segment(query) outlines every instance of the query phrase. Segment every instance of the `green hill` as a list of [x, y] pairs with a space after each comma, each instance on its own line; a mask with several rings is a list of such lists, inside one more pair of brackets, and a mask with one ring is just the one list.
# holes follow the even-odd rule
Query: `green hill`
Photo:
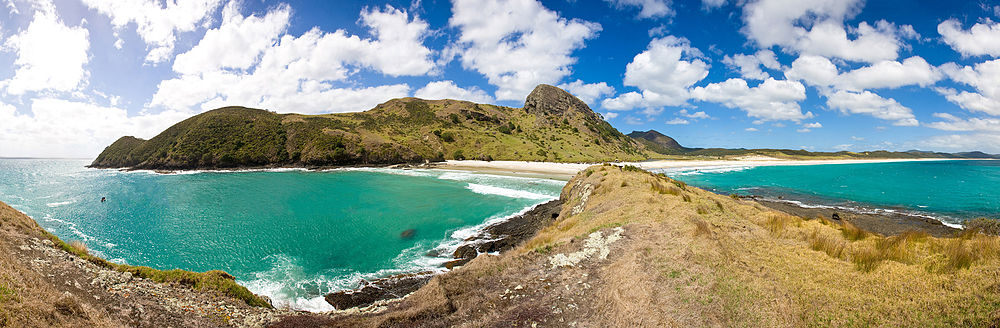
[[647, 159], [644, 147], [611, 126], [583, 102], [561, 89], [547, 85], [538, 85], [527, 98], [523, 108], [514, 108], [451, 100], [393, 99], [365, 112], [318, 115], [280, 114], [264, 110], [239, 107], [225, 107], [199, 114], [174, 125], [148, 141], [125, 136], [106, 148], [91, 165], [106, 168], [175, 169], [294, 166], [322, 166], [413, 163], [451, 159], [516, 160], [570, 162], [631, 161]]

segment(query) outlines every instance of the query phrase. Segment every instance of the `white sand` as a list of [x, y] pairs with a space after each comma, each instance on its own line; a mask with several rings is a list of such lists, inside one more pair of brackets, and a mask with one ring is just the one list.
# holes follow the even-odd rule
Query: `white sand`
[[[843, 160], [787, 160], [772, 158], [764, 156], [750, 156], [736, 160], [659, 160], [653, 161], [614, 163], [618, 165], [631, 165], [646, 169], [669, 169], [710, 168], [773, 166], [872, 163], [952, 160], [954, 159], [865, 159]], [[437, 164], [437, 168], [445, 169], [464, 170], [480, 172], [521, 175], [528, 174], [548, 176], [556, 178], [567, 179], [579, 172], [595, 164], [591, 163], [565, 163], [543, 162], [509, 161], [501, 161], [449, 160]]]

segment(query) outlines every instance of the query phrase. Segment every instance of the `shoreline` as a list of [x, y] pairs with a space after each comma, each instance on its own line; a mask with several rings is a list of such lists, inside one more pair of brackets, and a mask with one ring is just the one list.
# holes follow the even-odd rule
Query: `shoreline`
[[833, 214], [837, 214], [841, 221], [847, 221], [864, 230], [887, 236], [899, 235], [907, 231], [913, 230], [925, 232], [935, 237], [951, 237], [962, 230], [961, 228], [953, 227], [938, 218], [897, 211], [864, 211], [860, 209], [837, 206], [802, 204], [796, 201], [767, 199], [756, 197], [745, 197], [753, 200], [762, 205], [778, 211], [813, 220], [817, 218], [833, 222], [839, 221], [832, 218]]
[[[775, 166], [826, 165], [884, 163], [931, 161], [974, 160], [996, 160], [994, 159], [937, 158], [891, 159], [884, 159], [790, 160], [754, 157], [746, 159], [730, 160], [655, 160], [636, 162], [614, 162], [615, 165], [631, 165], [647, 170], [655, 170], [713, 168]], [[564, 176], [566, 180], [585, 168], [602, 163], [570, 163], [548, 162], [512, 161], [449, 160], [442, 162], [434, 162], [426, 165], [430, 168], [460, 170], [487, 173], [505, 172], [513, 174], [532, 174]]]

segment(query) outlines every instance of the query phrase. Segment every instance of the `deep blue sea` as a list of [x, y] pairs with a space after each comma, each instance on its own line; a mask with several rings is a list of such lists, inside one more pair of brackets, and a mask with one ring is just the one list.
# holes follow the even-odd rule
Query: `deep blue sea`
[[[448, 256], [458, 244], [488, 222], [500, 220], [558, 196], [564, 181], [500, 176], [437, 170], [347, 169], [318, 172], [297, 170], [242, 172], [188, 172], [181, 174], [163, 174], [140, 171], [126, 172], [85, 168], [88, 160], [0, 159], [0, 200], [30, 215], [43, 227], [65, 240], [83, 241], [92, 252], [116, 262], [166, 269], [178, 268], [197, 271], [219, 269], [227, 271], [254, 292], [271, 297], [277, 303], [314, 311], [332, 309], [321, 297], [331, 291], [355, 287], [360, 278], [375, 278], [397, 273], [434, 269], [449, 258], [427, 255], [434, 249]], [[412, 228], [413, 236], [401, 235]]]
[[955, 161], [921, 161], [881, 163], [743, 167], [735, 166], [723, 166], [712, 168], [665, 170], [659, 171], [690, 184], [724, 194], [735, 193], [746, 195], [756, 195], [771, 199], [781, 198], [807, 206], [831, 206], [868, 212], [897, 211], [934, 217], [950, 225], [957, 225], [970, 218], [983, 217], [1000, 218], [1000, 161], [984, 160], [959, 160]]

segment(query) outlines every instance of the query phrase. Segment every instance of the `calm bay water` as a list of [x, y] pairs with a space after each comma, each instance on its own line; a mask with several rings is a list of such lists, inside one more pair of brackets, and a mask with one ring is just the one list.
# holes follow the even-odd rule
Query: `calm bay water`
[[691, 169], [663, 171], [671, 176], [696, 186], [723, 193], [737, 193], [747, 195], [757, 195], [773, 199], [779, 196], [808, 205], [840, 206], [866, 211], [901, 211], [935, 217], [949, 224], [958, 224], [967, 219], [979, 217], [1000, 218], [1000, 161], [976, 160], [932, 161], [791, 166], [723, 167], [712, 169]]
[[[65, 240], [81, 240], [95, 253], [113, 261], [162, 269], [178, 268], [197, 271], [220, 269], [228, 272], [253, 291], [269, 296], [278, 303], [309, 310], [331, 309], [321, 296], [331, 291], [355, 287], [359, 279], [434, 268], [447, 259], [426, 255], [436, 249], [447, 253], [485, 222], [502, 219], [537, 204], [557, 197], [564, 181], [496, 176], [447, 171], [374, 169], [309, 172], [292, 170], [277, 172], [205, 172], [189, 174], [164, 174], [87, 169], [85, 160], [0, 159], [0, 199], [34, 218], [39, 224]], [[400, 234], [412, 228], [414, 235], [405, 237]]]

